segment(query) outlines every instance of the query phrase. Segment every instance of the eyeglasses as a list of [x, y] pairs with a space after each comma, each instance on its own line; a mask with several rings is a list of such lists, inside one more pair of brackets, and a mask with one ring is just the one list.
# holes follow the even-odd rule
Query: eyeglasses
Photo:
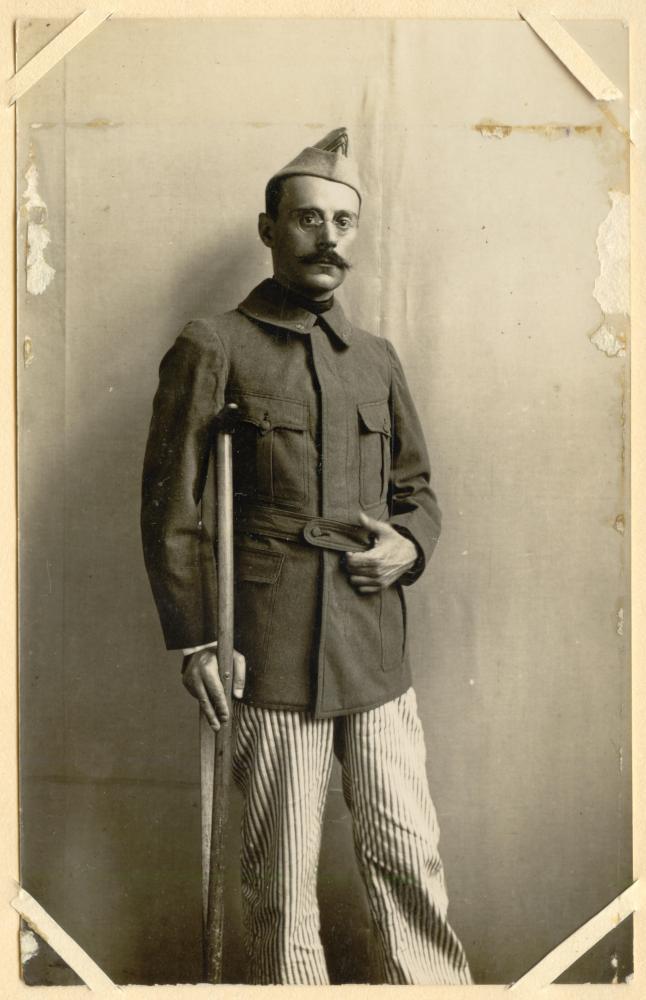
[[[299, 229], [304, 232], [310, 232], [315, 231], [321, 227], [326, 221], [324, 217], [317, 209], [294, 209], [290, 214], [295, 221]], [[354, 213], [346, 211], [336, 213], [331, 221], [336, 229], [338, 233], [345, 233], [358, 227], [358, 216]]]

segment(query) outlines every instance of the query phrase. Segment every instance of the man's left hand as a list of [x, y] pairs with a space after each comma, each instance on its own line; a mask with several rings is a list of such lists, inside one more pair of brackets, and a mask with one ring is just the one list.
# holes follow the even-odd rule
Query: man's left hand
[[363, 526], [370, 530], [375, 536], [375, 544], [370, 550], [358, 552], [346, 552], [345, 563], [351, 584], [358, 592], [367, 594], [377, 592], [390, 586], [403, 574], [413, 566], [417, 558], [417, 549], [414, 543], [394, 529], [388, 522], [376, 520], [360, 512], [359, 519]]

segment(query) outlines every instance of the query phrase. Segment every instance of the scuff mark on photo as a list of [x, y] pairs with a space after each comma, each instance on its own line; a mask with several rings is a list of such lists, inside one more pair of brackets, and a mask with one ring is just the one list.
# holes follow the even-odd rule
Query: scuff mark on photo
[[107, 119], [97, 118], [83, 124], [84, 126], [90, 128], [115, 128], [119, 127], [124, 123], [120, 122], [115, 122]]
[[472, 128], [484, 137], [502, 139], [516, 133], [523, 133], [541, 135], [549, 139], [558, 139], [565, 138], [575, 135], [594, 135], [601, 136], [603, 124], [596, 124], [574, 125], [558, 123], [523, 124], [511, 124], [485, 119], [475, 124]]
[[34, 360], [33, 345], [31, 337], [25, 336], [23, 343], [23, 357], [24, 367], [27, 368], [32, 364]]
[[[25, 203], [24, 207], [28, 213], [35, 209], [40, 208], [46, 211], [46, 205], [41, 196], [38, 189], [39, 176], [39, 172], [36, 165], [32, 160], [25, 174], [26, 187], [23, 196]], [[33, 150], [29, 155], [33, 158]]]
[[603, 314], [600, 324], [590, 335], [590, 342], [609, 357], [625, 357], [626, 343], [629, 330], [630, 293], [629, 284], [629, 195], [615, 190], [609, 190], [610, 208], [608, 213], [599, 225], [596, 246], [601, 269], [595, 281], [593, 294]]
[[625, 357], [626, 337], [623, 331], [613, 327], [610, 323], [604, 321], [590, 336], [591, 343], [599, 350], [604, 353], [609, 357]]
[[102, 118], [96, 118], [86, 122], [80, 122], [68, 123], [67, 127], [78, 128], [91, 128], [98, 129], [117, 128], [122, 126], [124, 122], [117, 122]]
[[600, 263], [600, 272], [595, 282], [594, 296], [604, 313], [629, 315], [629, 269], [628, 265], [629, 245], [629, 196], [621, 191], [609, 190], [610, 210], [599, 226], [596, 244]]
[[614, 971], [614, 974], [612, 980], [612, 984], [619, 984], [618, 971], [619, 963], [617, 954], [613, 953], [611, 957], [610, 962], [611, 966]]
[[51, 241], [50, 233], [43, 224], [29, 222], [27, 230], [27, 291], [33, 295], [40, 295], [47, 289], [55, 274], [55, 269], [45, 260], [44, 251]]
[[53, 280], [56, 271], [45, 258], [45, 251], [52, 239], [46, 226], [47, 216], [47, 206], [39, 191], [39, 172], [35, 162], [32, 148], [30, 152], [30, 163], [25, 173], [26, 188], [23, 193], [23, 211], [27, 213], [27, 253], [26, 260], [27, 292], [33, 295], [39, 295], [44, 293]]
[[20, 953], [21, 963], [24, 967], [38, 952], [39, 946], [36, 936], [30, 928], [25, 928], [20, 930]]
[[617, 618], [616, 629], [617, 635], [622, 636], [624, 635], [624, 611], [623, 607], [620, 607], [617, 612]]

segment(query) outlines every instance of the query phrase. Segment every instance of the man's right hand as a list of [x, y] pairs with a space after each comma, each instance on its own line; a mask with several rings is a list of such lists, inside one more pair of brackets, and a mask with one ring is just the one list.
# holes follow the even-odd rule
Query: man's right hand
[[[207, 648], [195, 652], [186, 658], [183, 668], [182, 675], [184, 686], [197, 700], [211, 728], [215, 731], [220, 730], [220, 725], [228, 721], [229, 712], [225, 695], [220, 676], [217, 655], [214, 648]], [[245, 657], [240, 653], [234, 650], [233, 659], [233, 695], [238, 698], [242, 696], [245, 679]]]

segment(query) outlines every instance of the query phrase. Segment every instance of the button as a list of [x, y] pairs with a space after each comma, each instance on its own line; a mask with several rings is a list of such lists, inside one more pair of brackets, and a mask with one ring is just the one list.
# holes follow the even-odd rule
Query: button
[[310, 530], [310, 534], [314, 537], [318, 537], [322, 536], [323, 532], [322, 528], [316, 525], [313, 525]]
[[259, 425], [262, 430], [267, 431], [272, 428], [271, 427], [271, 423], [268, 419], [264, 419], [262, 420], [261, 420]]

